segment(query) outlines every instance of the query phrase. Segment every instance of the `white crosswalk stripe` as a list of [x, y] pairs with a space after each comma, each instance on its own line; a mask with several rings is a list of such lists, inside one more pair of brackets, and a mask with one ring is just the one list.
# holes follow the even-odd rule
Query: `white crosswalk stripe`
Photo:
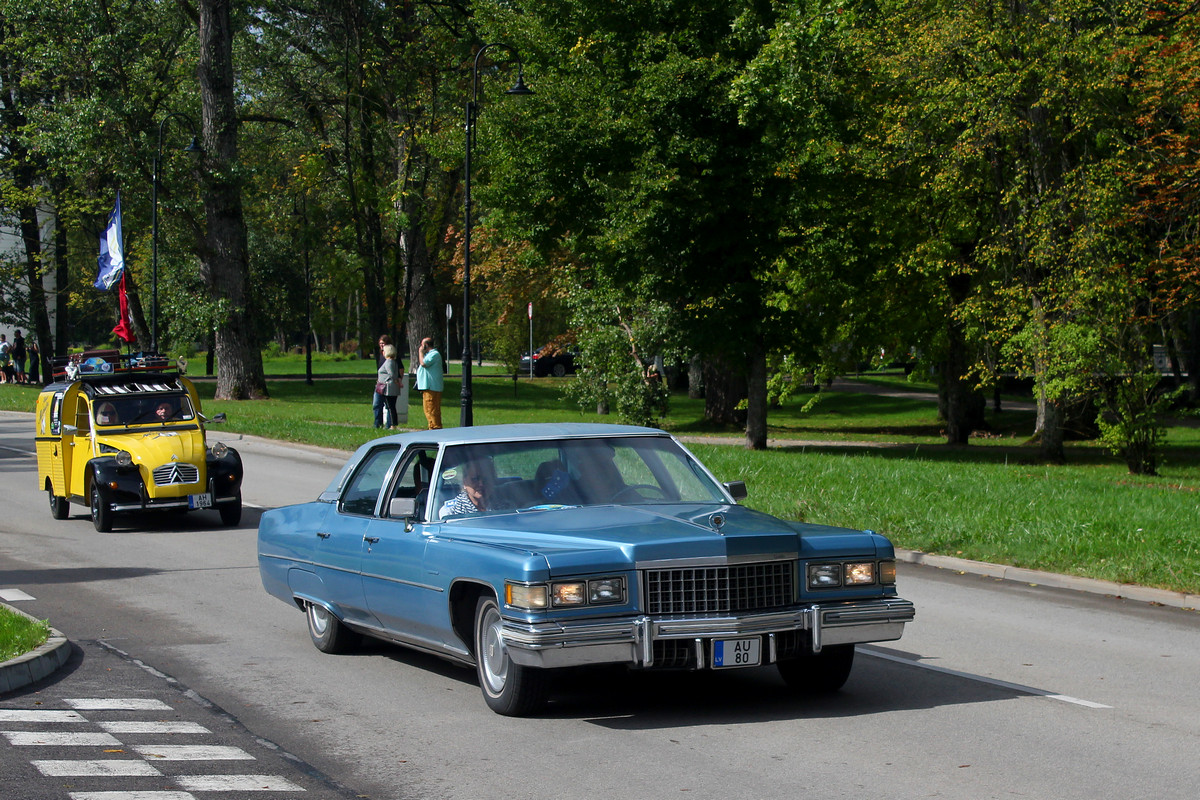
[[278, 776], [260, 775], [210, 775], [208, 776], [179, 776], [175, 778], [176, 783], [186, 790], [194, 792], [230, 791], [303, 791], [303, 788]]
[[37, 710], [6, 710], [0, 709], [0, 723], [9, 722], [28, 722], [41, 724], [58, 723], [84, 723], [88, 721], [75, 711]]
[[64, 699], [65, 703], [78, 710], [138, 710], [171, 711], [170, 706], [158, 699], [135, 698], [79, 698], [77, 699]]
[[254, 760], [254, 757], [239, 748], [230, 746], [155, 745], [154, 745], [139, 745], [132, 748], [135, 752], [150, 760], [182, 761], [201, 761]]
[[199, 723], [184, 721], [148, 722], [132, 721], [102, 721], [97, 724], [107, 732], [115, 734], [206, 734], [211, 732]]
[[39, 760], [31, 762], [42, 774], [51, 777], [90, 777], [95, 776], [120, 777], [160, 776], [162, 773], [144, 760], [122, 759], [113, 759], [109, 760]]
[[91, 746], [120, 746], [121, 742], [112, 736], [106, 733], [74, 732], [2, 732], [13, 746], [61, 746], [68, 747]]

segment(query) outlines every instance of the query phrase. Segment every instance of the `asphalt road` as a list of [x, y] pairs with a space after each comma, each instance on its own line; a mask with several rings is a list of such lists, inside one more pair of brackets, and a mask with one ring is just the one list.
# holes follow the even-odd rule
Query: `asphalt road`
[[[61, 523], [51, 518], [44, 494], [36, 489], [30, 416], [0, 413], [0, 588], [31, 597], [11, 604], [54, 625], [76, 644], [69, 667], [42, 684], [0, 697], [0, 792], [1, 800], [101, 800], [94, 792], [146, 791], [148, 779], [162, 795], [108, 795], [102, 800], [210, 798], [437, 798], [684, 797], [688, 798], [862, 796], [906, 798], [1195, 798], [1200, 779], [1199, 613], [902, 563], [899, 591], [917, 604], [917, 619], [899, 642], [860, 648], [855, 670], [841, 694], [819, 699], [791, 698], [771, 668], [712, 674], [585, 673], [566, 679], [548, 713], [528, 720], [498, 717], [485, 708], [472, 672], [390, 646], [375, 645], [349, 656], [326, 656], [311, 647], [301, 612], [264, 594], [255, 567], [257, 508], [309, 499], [325, 487], [343, 455], [258, 441], [231, 441], [244, 454], [246, 514], [239, 529], [221, 528], [215, 512], [137, 521], [97, 535], [83, 511]], [[168, 768], [153, 752], [168, 743], [197, 744], [206, 734], [166, 734], [147, 751], [133, 734], [113, 734], [121, 743], [91, 761], [141, 753], [164, 777], [63, 778], [46, 775], [36, 763], [88, 757], [83, 745], [18, 744], [39, 722], [4, 721], [18, 711], [69, 710], [78, 699], [159, 699], [170, 711], [144, 712], [155, 720], [195, 722], [228, 747], [255, 759]], [[104, 730], [114, 711], [86, 711], [80, 729]], [[261, 785], [196, 782], [216, 776], [259, 776]]]

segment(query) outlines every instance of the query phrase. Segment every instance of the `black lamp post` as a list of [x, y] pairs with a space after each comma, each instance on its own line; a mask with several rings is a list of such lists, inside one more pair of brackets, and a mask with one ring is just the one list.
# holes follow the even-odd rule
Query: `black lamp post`
[[478, 71], [481, 57], [489, 48], [499, 47], [508, 51], [517, 62], [518, 74], [516, 82], [506, 93], [512, 95], [528, 95], [534, 92], [524, 84], [523, 71], [518, 52], [514, 47], [503, 43], [489, 43], [480, 48], [475, 57], [472, 73], [471, 99], [466, 105], [465, 131], [466, 135], [465, 158], [464, 205], [464, 261], [463, 340], [461, 406], [460, 425], [464, 427], [473, 425], [473, 414], [471, 380], [470, 274], [471, 242], [471, 157], [474, 140], [474, 122], [478, 111], [479, 91]]
[[198, 143], [193, 122], [187, 115], [180, 112], [172, 112], [165, 116], [159, 125], [156, 155], [153, 162], [152, 209], [152, 295], [151, 352], [158, 353], [158, 191], [160, 180], [160, 164], [162, 156], [164, 131], [167, 123], [172, 117], [178, 117], [186, 121], [193, 132], [192, 140], [184, 150], [191, 153], [203, 153], [203, 149]]

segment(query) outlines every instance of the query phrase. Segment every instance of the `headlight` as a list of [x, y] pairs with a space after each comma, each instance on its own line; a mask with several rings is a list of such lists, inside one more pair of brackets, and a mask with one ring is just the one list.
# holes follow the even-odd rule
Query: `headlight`
[[830, 588], [840, 586], [842, 577], [842, 564], [810, 564], [807, 568], [807, 581], [810, 589]]
[[123, 467], [129, 467], [133, 462], [132, 456], [129, 452], [121, 450], [115, 454], [115, 461], [118, 466]]
[[211, 446], [211, 452], [214, 458], [221, 459], [227, 455], [229, 449], [223, 442], [217, 442]]
[[593, 604], [619, 603], [625, 600], [625, 582], [623, 577], [592, 580], [588, 582], [588, 603]]
[[571, 582], [569, 583], [558, 583], [552, 584], [551, 599], [551, 604], [556, 607], [564, 606], [581, 605], [586, 604], [586, 584], [582, 582]]
[[875, 566], [874, 562], [859, 562], [845, 564], [844, 580], [844, 584], [848, 586], [872, 584], [875, 582]]
[[547, 587], [543, 585], [534, 585], [530, 586], [519, 584], [505, 583], [506, 604], [515, 607], [527, 609], [545, 609], [548, 605]]

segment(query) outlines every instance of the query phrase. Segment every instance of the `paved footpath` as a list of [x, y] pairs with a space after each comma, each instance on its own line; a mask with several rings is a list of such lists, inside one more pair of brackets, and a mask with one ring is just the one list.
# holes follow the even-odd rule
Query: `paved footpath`
[[260, 798], [283, 800], [343, 800], [358, 797], [267, 741], [251, 734], [233, 718], [172, 679], [99, 641], [74, 642], [68, 663], [50, 679], [4, 695], [0, 702], [0, 792], [1, 800], [250, 800]]

